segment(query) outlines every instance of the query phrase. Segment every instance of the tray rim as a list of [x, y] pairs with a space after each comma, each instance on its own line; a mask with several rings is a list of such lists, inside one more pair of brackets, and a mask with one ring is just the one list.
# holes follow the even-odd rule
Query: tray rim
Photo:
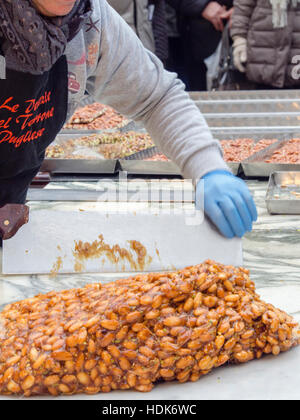
[[[100, 160], [95, 159], [91, 160], [87, 159], [61, 159], [52, 158], [44, 160], [41, 166], [40, 171], [44, 172], [48, 172], [51, 174], [110, 174], [112, 175], [116, 173], [117, 166], [118, 160]], [[80, 168], [80, 165], [87, 166], [97, 166], [97, 168], [86, 171], [82, 170], [78, 170], [78, 165]], [[66, 168], [51, 170], [51, 167], [62, 167], [66, 166], [68, 167]], [[106, 169], [103, 167], [107, 167]], [[77, 168], [74, 167], [77, 166]]]
[[194, 101], [196, 97], [197, 98], [203, 98], [203, 100], [210, 100], [206, 98], [212, 98], [210, 97], [216, 98], [220, 97], [232, 100], [231, 99], [236, 97], [241, 98], [249, 97], [254, 99], [262, 97], [266, 99], [270, 99], [272, 98], [276, 99], [287, 98], [300, 99], [300, 94], [299, 90], [295, 89], [288, 90], [287, 88], [282, 90], [243, 90], [221, 91], [198, 91], [188, 92], [190, 96]]
[[[268, 184], [266, 192], [265, 200], [267, 209], [270, 214], [293, 214], [297, 215], [298, 213], [300, 216], [300, 198], [291, 200], [285, 199], [280, 199], [268, 198], [271, 188], [272, 188], [276, 185], [275, 182], [275, 178], [276, 174], [278, 174], [282, 173], [286, 174], [288, 172], [282, 171], [275, 171], [270, 174], [270, 175]], [[274, 209], [273, 205], [278, 206], [283, 205], [283, 208], [286, 204], [287, 208], [292, 202], [293, 206], [293, 207], [299, 205], [299, 209], [295, 211], [282, 210]], [[291, 173], [296, 173], [300, 174], [300, 169], [299, 167], [299, 171], [287, 171]]]

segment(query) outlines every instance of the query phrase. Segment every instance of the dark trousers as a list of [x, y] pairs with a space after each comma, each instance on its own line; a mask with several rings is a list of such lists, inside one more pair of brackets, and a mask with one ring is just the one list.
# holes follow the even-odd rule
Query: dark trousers
[[188, 81], [189, 91], [206, 91], [207, 89], [207, 68], [204, 62], [205, 61], [198, 61], [194, 60], [192, 56], [188, 56], [186, 60], [187, 66], [186, 64], [186, 69]]
[[168, 40], [169, 50], [169, 54], [168, 59], [166, 64], [166, 68], [168, 71], [177, 73], [179, 79], [183, 81], [188, 89], [188, 82], [185, 59], [184, 45], [183, 41], [181, 37], [169, 37]]

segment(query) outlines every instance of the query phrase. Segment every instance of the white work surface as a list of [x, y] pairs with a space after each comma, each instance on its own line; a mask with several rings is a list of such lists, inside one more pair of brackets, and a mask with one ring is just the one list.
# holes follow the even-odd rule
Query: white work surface
[[[74, 204], [72, 209], [63, 210], [53, 205], [51, 209], [39, 208], [36, 203], [31, 206], [29, 223], [21, 228], [17, 235], [3, 243], [3, 274], [46, 274], [54, 270], [60, 273], [70, 273], [78, 271], [76, 260], [80, 267], [80, 272], [97, 273], [101, 272], [106, 273], [140, 271], [165, 271], [184, 268], [191, 265], [195, 265], [209, 258], [224, 264], [235, 265], [242, 265], [242, 244], [240, 239], [236, 238], [229, 240], [220, 235], [210, 222], [204, 219], [202, 212], [196, 211], [192, 205], [186, 205], [182, 208], [172, 209], [165, 206], [160, 209], [155, 206], [145, 207], [145, 203], [115, 203], [113, 208], [113, 203], [95, 203], [91, 204], [81, 203]], [[99, 241], [100, 234], [104, 241], [109, 247], [119, 246], [130, 253], [131, 260], [122, 259], [117, 263], [113, 262], [104, 251], [91, 258], [79, 260], [74, 257], [75, 245], [79, 241], [91, 244], [95, 241]], [[132, 240], [140, 242], [145, 248], [147, 252], [144, 265], [137, 264], [137, 254], [129, 247]], [[55, 265], [59, 258], [60, 264], [59, 270], [55, 270]]]
[[[101, 401], [118, 400], [207, 400], [268, 400], [287, 399], [300, 400], [300, 349], [299, 347], [276, 357], [268, 356], [260, 360], [253, 361], [243, 365], [226, 366], [215, 370], [211, 373], [197, 382], [181, 384], [177, 382], [171, 383], [162, 383], [158, 385], [149, 393], [142, 393], [131, 391], [115, 391], [106, 394], [86, 395], [77, 395], [66, 397], [55, 397], [58, 400], [66, 400], [70, 399], [77, 400], [97, 400]], [[54, 397], [36, 397], [28, 399], [38, 400], [54, 399]], [[0, 395], [0, 400], [15, 400], [18, 398], [2, 397]]]
[[[300, 346], [276, 357], [270, 356], [242, 365], [221, 367], [215, 370], [195, 383], [171, 383], [159, 384], [149, 393], [139, 393], [131, 391], [114, 391], [108, 394], [84, 395], [65, 397], [67, 399], [90, 399], [106, 401], [117, 399], [130, 400], [156, 399], [160, 400], [177, 399], [189, 400], [206, 399], [275, 399], [300, 399]], [[264, 200], [267, 182], [247, 182], [253, 192], [259, 213], [259, 220], [252, 233], [246, 235], [243, 241], [244, 261], [244, 266], [251, 270], [251, 278], [255, 281], [258, 292], [265, 301], [271, 303], [292, 315], [300, 323], [300, 216], [271, 216], [267, 214]], [[86, 284], [99, 281], [104, 283], [116, 277], [115, 273], [110, 275], [103, 274], [61, 274], [56, 279], [46, 275], [0, 276], [0, 305], [33, 296], [40, 292], [45, 293], [51, 290], [62, 290], [74, 287], [80, 287]], [[9, 399], [17, 400], [16, 398], [0, 397], [0, 400]], [[44, 202], [45, 209], [53, 206]], [[61, 205], [64, 209], [66, 204]]]

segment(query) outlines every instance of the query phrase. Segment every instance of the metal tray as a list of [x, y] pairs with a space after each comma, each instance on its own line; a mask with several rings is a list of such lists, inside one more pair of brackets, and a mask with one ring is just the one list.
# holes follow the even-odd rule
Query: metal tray
[[231, 140], [245, 138], [250, 138], [256, 141], [263, 139], [273, 139], [284, 140], [292, 138], [291, 136], [295, 136], [300, 135], [300, 129], [298, 129], [299, 134], [292, 130], [287, 130], [286, 128], [276, 129], [268, 127], [260, 127], [248, 129], [243, 127], [235, 127], [229, 129], [215, 128], [211, 129], [212, 136], [219, 140]]
[[291, 138], [290, 135], [295, 136], [299, 135], [300, 131], [300, 127], [279, 127], [268, 126], [264, 127], [214, 127], [210, 129], [210, 130], [215, 137], [219, 139], [223, 139], [230, 138], [228, 139], [239, 138], [251, 138], [254, 134], [254, 136], [259, 135], [261, 139], [266, 138], [283, 138]]
[[125, 124], [126, 125], [120, 127], [110, 128], [99, 130], [91, 130], [80, 128], [77, 129], [73, 128], [63, 128], [61, 131], [62, 134], [70, 134], [75, 133], [73, 134], [80, 133], [85, 134], [97, 132], [98, 133], [105, 133], [116, 132], [131, 131], [131, 127], [133, 123], [133, 121], [129, 121], [129, 122]]
[[[113, 174], [116, 172], [117, 160], [113, 160], [103, 159], [99, 153], [96, 159], [68, 159], [46, 158], [42, 164], [41, 171], [49, 172], [51, 175], [66, 174], [99, 175], [102, 174]], [[59, 133], [55, 140], [51, 145], [62, 145], [68, 140], [94, 134], [100, 134], [100, 131], [94, 131], [88, 130], [83, 132], [72, 132], [67, 134], [63, 132]], [[84, 155], [92, 154], [91, 149], [87, 147], [81, 149], [81, 153]]]
[[277, 136], [278, 142], [259, 152], [253, 155], [243, 162], [242, 163], [242, 169], [245, 176], [250, 177], [268, 177], [274, 172], [279, 172], [300, 171], [300, 164], [278, 163], [267, 163], [263, 161], [271, 156], [277, 150], [285, 143], [289, 140], [293, 138], [300, 138], [300, 133], [286, 133]]
[[[278, 133], [271, 130], [267, 131], [253, 130], [249, 131], [241, 130], [226, 131], [216, 130], [212, 130], [212, 133], [215, 139], [220, 140], [218, 141], [225, 140], [234, 140], [238, 139], [247, 138], [253, 139], [255, 143], [256, 143], [263, 139], [278, 139], [280, 136]], [[234, 176], [235, 175], [239, 174], [241, 169], [242, 169], [241, 162], [226, 162], [233, 172]], [[281, 135], [286, 139], [286, 134]]]
[[[167, 162], [161, 161], [156, 162], [154, 161], [148, 161], [142, 160], [151, 157], [161, 152], [155, 147], [139, 152], [133, 155], [129, 156], [123, 160], [119, 160], [122, 170], [126, 171], [132, 175], [138, 175], [142, 174], [147, 175], [175, 175], [173, 176], [180, 175], [181, 177], [181, 172], [179, 168], [175, 163], [171, 161]], [[240, 168], [240, 162], [227, 162], [227, 164], [231, 170], [234, 175], [238, 175]]]
[[[83, 137], [95, 135], [100, 135], [114, 133], [125, 133], [129, 132], [126, 130], [110, 130], [102, 131], [98, 130], [76, 131], [72, 131], [70, 132], [61, 131], [58, 135], [55, 140], [51, 145], [63, 145], [69, 140], [73, 139], [77, 139]], [[81, 154], [94, 157], [100, 160], [106, 160], [99, 152], [93, 151], [92, 147], [86, 146], [87, 147], [82, 146], [78, 146], [75, 152], [71, 153], [75, 155]], [[129, 131], [133, 131], [139, 133], [146, 133], [146, 129], [136, 129], [133, 125], [134, 130], [130, 129]]]
[[202, 113], [206, 114], [227, 113], [235, 113], [237, 114], [244, 113], [297, 113], [297, 111], [300, 116], [300, 99], [298, 100], [283, 99], [279, 100], [275, 99], [268, 99], [250, 100], [244, 99], [230, 100], [224, 99], [226, 100], [216, 100], [210, 101], [200, 100], [195, 102], [195, 103]]
[[181, 176], [181, 171], [175, 163], [171, 162], [152, 161], [132, 160], [119, 160], [120, 165], [122, 171], [126, 171], [130, 175], [151, 175], [172, 176]]
[[174, 162], [170, 161], [145, 161], [144, 159], [150, 158], [156, 154], [160, 153], [156, 146], [151, 148], [147, 149], [129, 156], [119, 161], [122, 170], [128, 172], [129, 175], [151, 175], [174, 176], [181, 176], [181, 172], [178, 166]]
[[[77, 131], [84, 132], [94, 131], [101, 132], [112, 132], [121, 130], [130, 125], [133, 121], [131, 120], [127, 120], [128, 122], [122, 127], [117, 128], [117, 127], [109, 129], [97, 130], [87, 130], [80, 128], [82, 129], [73, 129], [65, 128], [61, 131], [66, 133], [73, 132], [79, 132]], [[94, 99], [94, 97], [90, 95], [85, 95], [79, 104], [76, 108], [76, 110], [85, 106], [90, 105], [98, 101]]]
[[270, 177], [266, 197], [266, 203], [269, 214], [300, 214], [300, 171], [298, 172], [292, 171], [294, 172], [273, 172]]
[[[102, 132], [98, 131], [94, 131], [88, 130], [87, 132], [83, 132], [73, 131], [69, 133], [64, 132], [60, 132], [55, 139], [51, 146], [55, 145], [59, 145], [64, 146], [69, 140], [76, 139], [80, 138], [84, 136], [89, 136], [95, 134], [103, 134]], [[77, 146], [75, 151], [72, 152], [72, 155], [76, 156], [77, 155], [82, 155], [87, 156], [87, 161], [89, 156], [98, 160], [105, 160], [103, 156], [99, 153], [93, 150], [91, 147], [87, 146], [86, 147], [82, 146]], [[48, 158], [49, 160], [53, 158]]]
[[194, 101], [205, 100], [221, 100], [244, 99], [250, 100], [267, 99], [285, 99], [300, 99], [300, 90], [248, 90], [242, 91], [223, 91], [193, 92], [189, 92], [190, 96]]
[[209, 127], [250, 127], [255, 128], [259, 126], [266, 127], [275, 127], [279, 126], [284, 127], [293, 127], [294, 130], [300, 127], [300, 113], [253, 113], [225, 114], [202, 114], [206, 120]]
[[[155, 147], [137, 153], [119, 161], [123, 170], [133, 175], [141, 174], [154, 175], [176, 175], [181, 173], [179, 169], [173, 162], [150, 162], [142, 160], [161, 152]], [[214, 137], [219, 140], [231, 140], [243, 138], [250, 138], [257, 142], [263, 139], [283, 138], [288, 139], [294, 134], [292, 133], [286, 133], [285, 131], [281, 134], [276, 131], [269, 129], [262, 130], [256, 129], [255, 131], [235, 128], [234, 130], [221, 130], [215, 129], [211, 130]], [[241, 162], [227, 162], [234, 175], [238, 175], [241, 168]], [[135, 127], [135, 131], [142, 131], [142, 129]]]
[[116, 170], [117, 160], [90, 160], [80, 159], [76, 160], [70, 159], [45, 159], [41, 167], [40, 172], [48, 172], [52, 175], [59, 174], [81, 174], [88, 175], [115, 174]]
[[62, 129], [58, 135], [60, 136], [63, 135], [71, 135], [80, 136], [80, 137], [85, 135], [98, 134], [113, 133], [121, 131], [118, 129], [111, 129], [99, 130], [95, 130], [75, 129]]

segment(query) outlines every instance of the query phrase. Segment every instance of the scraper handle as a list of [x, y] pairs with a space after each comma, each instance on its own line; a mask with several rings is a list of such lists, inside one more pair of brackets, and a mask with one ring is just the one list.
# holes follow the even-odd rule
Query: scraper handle
[[9, 239], [15, 235], [22, 226], [28, 222], [29, 218], [29, 207], [25, 205], [21, 204], [7, 204], [0, 208], [0, 237], [4, 240]]

